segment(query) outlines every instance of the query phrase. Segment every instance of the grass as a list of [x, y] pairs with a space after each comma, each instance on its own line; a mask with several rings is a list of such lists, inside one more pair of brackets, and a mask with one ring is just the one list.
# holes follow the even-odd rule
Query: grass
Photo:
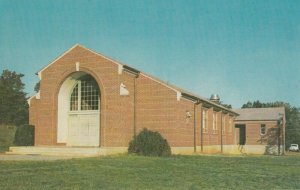
[[116, 156], [55, 161], [0, 161], [0, 185], [1, 189], [104, 189], [201, 189], [205, 188], [216, 189], [300, 189], [300, 156], [284, 156], [280, 157], [272, 156], [259, 156], [255, 157], [243, 156], [239, 157], [219, 156], [174, 156], [165, 158], [151, 157], [129, 156]]
[[1, 125], [0, 126], [0, 153], [3, 152], [7, 151], [9, 147], [9, 146], [13, 146], [13, 142], [15, 134], [16, 128], [15, 126]]

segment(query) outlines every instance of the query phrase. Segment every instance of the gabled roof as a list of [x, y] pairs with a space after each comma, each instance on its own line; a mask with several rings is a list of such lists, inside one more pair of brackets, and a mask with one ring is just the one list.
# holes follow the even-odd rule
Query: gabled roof
[[275, 107], [273, 108], [251, 108], [237, 109], [233, 111], [238, 112], [236, 113], [241, 114], [235, 119], [238, 121], [260, 121], [258, 120], [267, 121], [273, 121], [278, 120], [285, 115], [285, 108], [283, 107]]
[[[237, 113], [231, 109], [229, 109], [221, 105], [211, 101], [209, 99], [196, 95], [192, 93], [167, 82], [145, 73], [145, 72], [140, 71], [130, 67], [130, 68], [135, 70], [137, 71], [144, 76], [149, 78], [173, 90], [178, 93], [184, 94], [188, 95], [197, 101], [199, 101], [205, 103], [206, 105], [218, 108], [234, 115], [238, 115], [238, 113]], [[41, 73], [51, 65], [75, 48], [78, 47], [84, 48], [85, 49], [99, 56], [111, 61], [112, 62], [118, 65], [118, 66], [129, 67], [129, 66], [123, 64], [117, 61], [94, 51], [79, 44], [76, 44], [68, 50], [42, 69], [38, 72], [37, 73], [41, 78]]]
[[77, 47], [80, 47], [87, 50], [91, 52], [108, 60], [109, 60], [114, 63], [118, 65], [123, 65], [121, 64], [116, 61], [101, 54], [94, 51], [83, 46], [79, 44], [76, 44], [62, 54], [55, 59], [50, 63], [44, 67], [39, 71], [36, 73], [39, 74], [53, 64], [58, 60], [68, 53], [70, 52]]

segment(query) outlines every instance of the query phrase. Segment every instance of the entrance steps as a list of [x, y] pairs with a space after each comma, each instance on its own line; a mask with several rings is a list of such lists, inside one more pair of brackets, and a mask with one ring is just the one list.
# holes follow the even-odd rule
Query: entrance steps
[[8, 152], [6, 152], [6, 154], [23, 155], [41, 155], [58, 156], [62, 156], [83, 157], [88, 157], [99, 156], [117, 154], [128, 152], [126, 147], [112, 147], [108, 148], [92, 147], [62, 147], [42, 146], [20, 146], [18, 147], [10, 147]]

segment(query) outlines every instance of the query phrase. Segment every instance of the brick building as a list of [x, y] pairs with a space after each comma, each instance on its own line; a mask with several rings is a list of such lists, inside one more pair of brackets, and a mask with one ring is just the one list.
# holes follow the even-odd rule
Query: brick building
[[240, 115], [236, 117], [235, 122], [236, 134], [237, 144], [240, 145], [240, 151], [245, 153], [266, 154], [278, 154], [278, 146], [282, 148], [279, 150], [283, 153], [285, 145], [285, 111], [284, 107], [278, 107], [276, 108], [254, 108], [240, 109], [234, 110]]
[[212, 153], [222, 152], [227, 153], [237, 153], [237, 138], [239, 134], [234, 125], [238, 112], [224, 107], [214, 100], [206, 99], [164, 82], [154, 77], [113, 60], [80, 45], [76, 45], [38, 72], [40, 80], [40, 90], [36, 95], [29, 99], [30, 109], [30, 124], [35, 125], [35, 147], [97, 147], [108, 154], [126, 152], [129, 142], [134, 135], [144, 128], [160, 132], [170, 145], [173, 153], [191, 154], [195, 152]]

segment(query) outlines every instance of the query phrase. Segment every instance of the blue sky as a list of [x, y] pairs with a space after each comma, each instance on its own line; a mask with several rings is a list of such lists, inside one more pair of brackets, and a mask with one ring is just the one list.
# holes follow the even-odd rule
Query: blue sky
[[213, 93], [218, 93], [224, 103], [232, 104], [236, 109], [248, 101], [259, 100], [265, 102], [278, 101], [285, 101], [300, 107], [300, 1], [277, 0], [267, 1], [232, 1], [228, 0], [214, 1], [189, 0], [177, 1], [124, 1], [92, 1], [84, 1], [68, 0], [62, 1], [0, 0], [0, 70], [9, 69], [25, 74], [24, 80], [28, 94], [32, 96], [34, 86], [39, 78], [34, 74], [69, 48], [78, 43], [114, 59], [205, 97], [209, 97]]

